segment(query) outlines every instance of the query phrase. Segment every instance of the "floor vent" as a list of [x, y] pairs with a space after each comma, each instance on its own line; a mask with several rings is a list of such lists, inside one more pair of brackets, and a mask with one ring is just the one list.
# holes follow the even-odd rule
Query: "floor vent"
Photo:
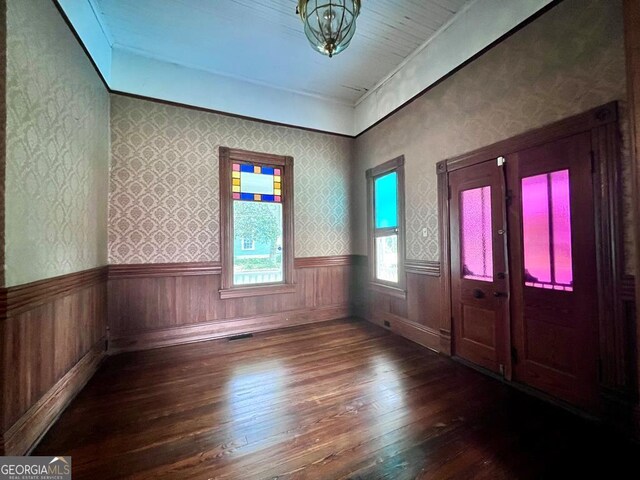
[[253, 334], [248, 333], [246, 334], [241, 334], [228, 337], [228, 341], [232, 341], [250, 338], [254, 337], [253, 336]]

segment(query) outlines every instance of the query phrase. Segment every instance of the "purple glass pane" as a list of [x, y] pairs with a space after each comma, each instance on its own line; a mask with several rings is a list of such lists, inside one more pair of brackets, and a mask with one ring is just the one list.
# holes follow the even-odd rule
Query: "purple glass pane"
[[546, 283], [551, 282], [551, 268], [549, 234], [549, 207], [547, 173], [522, 179], [523, 238], [524, 248], [525, 281]]
[[463, 269], [463, 278], [485, 281], [493, 281], [492, 231], [491, 192], [491, 188], [487, 186], [461, 192], [460, 204], [461, 212], [461, 238]]
[[572, 285], [573, 281], [572, 262], [571, 235], [570, 200], [569, 183], [569, 173], [567, 169], [550, 174], [551, 182], [553, 241], [555, 284]]
[[572, 291], [573, 282], [571, 240], [570, 195], [569, 170], [554, 172], [523, 178], [522, 184], [523, 241], [524, 245], [525, 285], [532, 287], [568, 291]]

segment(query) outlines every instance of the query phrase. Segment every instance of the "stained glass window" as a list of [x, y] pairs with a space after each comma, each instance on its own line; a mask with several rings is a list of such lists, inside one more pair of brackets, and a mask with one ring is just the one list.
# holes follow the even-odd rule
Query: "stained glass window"
[[573, 291], [573, 279], [572, 262], [569, 170], [563, 170], [522, 178], [522, 206], [525, 280], [525, 285], [530, 287], [569, 291]]
[[486, 186], [461, 192], [460, 206], [461, 212], [461, 238], [463, 269], [463, 277], [468, 279], [493, 282], [492, 225], [491, 194], [491, 187]]
[[233, 229], [234, 233], [233, 254], [233, 285], [252, 285], [282, 282], [284, 277], [283, 262], [283, 217], [282, 172], [281, 168], [247, 163], [233, 162], [232, 169]]
[[375, 203], [374, 207], [375, 219], [375, 228], [384, 228], [397, 227], [397, 173], [394, 171], [375, 179], [374, 184], [374, 193]]
[[238, 163], [233, 163], [232, 170], [232, 195], [234, 200], [282, 203], [281, 168]]

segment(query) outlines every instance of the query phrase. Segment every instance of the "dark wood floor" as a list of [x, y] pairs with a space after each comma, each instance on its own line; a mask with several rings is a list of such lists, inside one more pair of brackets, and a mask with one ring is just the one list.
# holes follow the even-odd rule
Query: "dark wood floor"
[[531, 478], [592, 478], [599, 473], [606, 478], [640, 478], [640, 450], [589, 422], [533, 398], [365, 322], [345, 320], [266, 333], [245, 340], [215, 341], [127, 354], [110, 358], [41, 442], [34, 455], [72, 455], [73, 479], [136, 478], [296, 479]]

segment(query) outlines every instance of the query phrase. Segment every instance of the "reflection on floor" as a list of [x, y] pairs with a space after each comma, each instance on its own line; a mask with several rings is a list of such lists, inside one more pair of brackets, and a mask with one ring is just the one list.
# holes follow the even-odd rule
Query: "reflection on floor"
[[526, 478], [589, 477], [600, 474], [610, 478], [640, 478], [640, 449], [573, 415], [529, 397], [483, 375], [363, 321], [343, 320], [265, 333], [239, 341], [214, 341], [120, 355], [109, 359], [42, 441], [34, 455], [72, 455], [73, 479], [133, 478], [300, 479]]

